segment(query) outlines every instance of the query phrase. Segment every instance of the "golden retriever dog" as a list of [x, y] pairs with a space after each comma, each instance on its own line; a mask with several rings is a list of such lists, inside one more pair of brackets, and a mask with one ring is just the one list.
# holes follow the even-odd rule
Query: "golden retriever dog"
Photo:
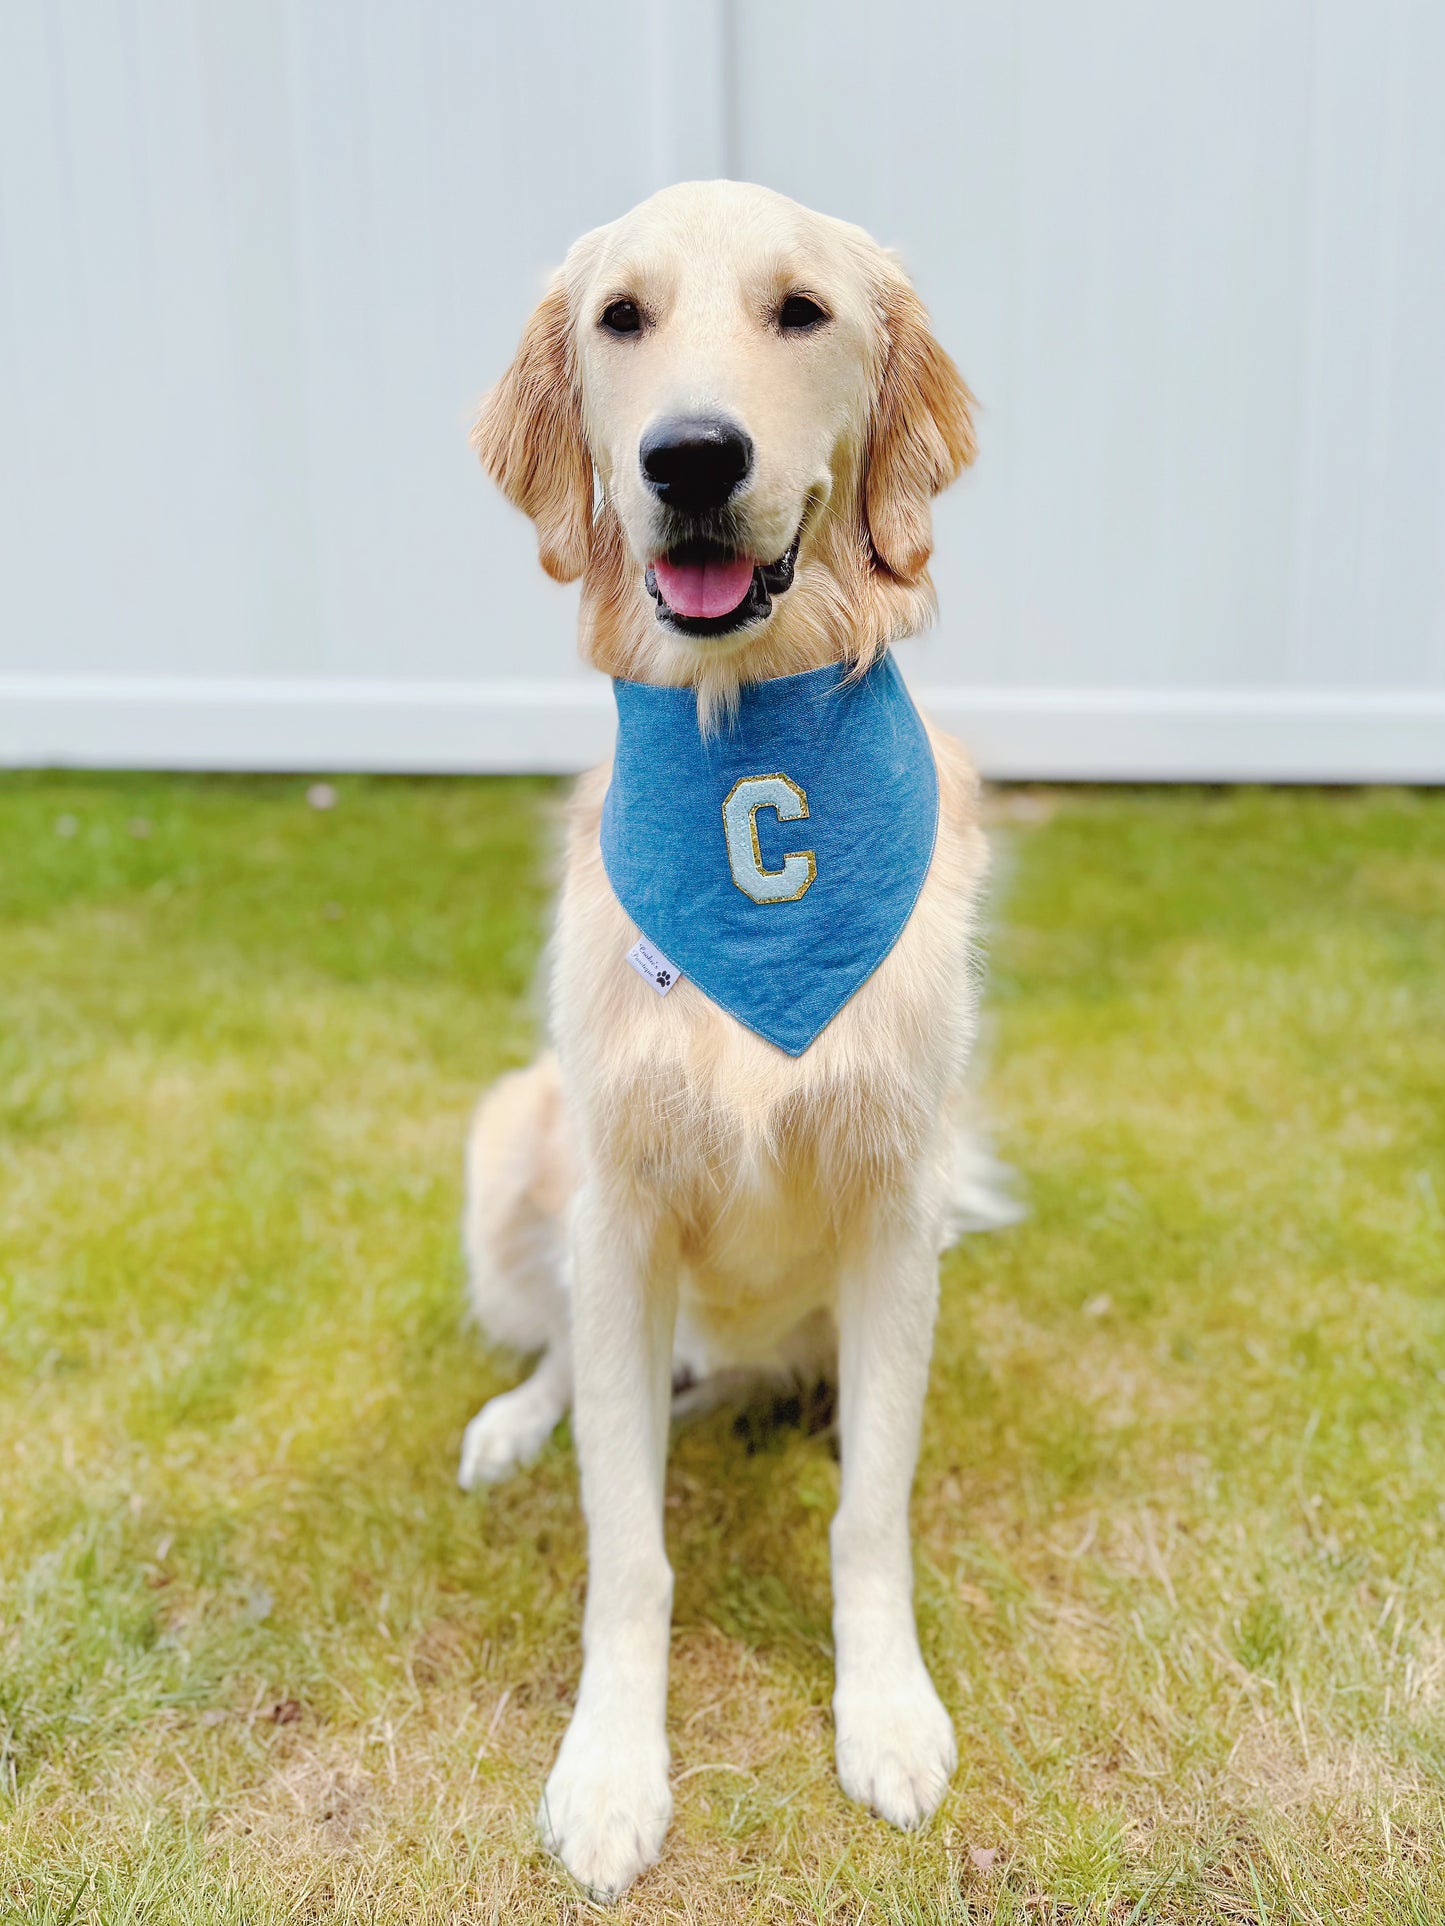
[[[611, 888], [600, 841], [607, 769], [582, 777], [572, 800], [550, 978], [551, 1054], [499, 1083], [479, 1108], [469, 1147], [466, 1237], [473, 1303], [494, 1339], [542, 1355], [534, 1376], [486, 1405], [466, 1430], [461, 1483], [490, 1482], [533, 1457], [571, 1405], [590, 1549], [578, 1702], [540, 1804], [543, 1837], [584, 1887], [614, 1896], [658, 1857], [671, 1814], [666, 1709], [672, 1577], [663, 1537], [663, 1490], [673, 1387], [751, 1372], [837, 1374], [842, 1491], [833, 1526], [836, 1768], [846, 1793], [904, 1828], [933, 1813], [956, 1765], [955, 1735], [923, 1661], [915, 1626], [908, 1514], [931, 1351], [940, 1253], [964, 1223], [1003, 1216], [968, 1128], [964, 1082], [978, 999], [973, 937], [985, 860], [975, 776], [957, 744], [929, 730], [938, 791], [937, 831], [915, 906], [885, 959], [799, 1055], [766, 1041], [684, 978], [662, 996], [627, 961], [641, 934]], [[581, 653], [612, 678], [694, 693], [698, 731], [723, 730], [752, 685], [841, 663], [862, 674], [933, 616], [931, 500], [975, 455], [969, 395], [897, 261], [863, 232], [755, 186], [722, 182], [674, 186], [575, 243], [526, 327], [514, 362], [484, 400], [473, 440], [488, 474], [535, 523], [543, 568], [559, 582], [581, 578]]]

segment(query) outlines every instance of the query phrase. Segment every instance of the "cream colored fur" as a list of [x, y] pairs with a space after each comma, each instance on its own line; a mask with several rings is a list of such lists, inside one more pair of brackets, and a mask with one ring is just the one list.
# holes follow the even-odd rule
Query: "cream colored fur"
[[[541, 1802], [542, 1833], [584, 1886], [616, 1894], [659, 1854], [671, 1809], [664, 1721], [672, 1580], [662, 1540], [662, 1496], [673, 1371], [837, 1370], [843, 1487], [834, 1527], [837, 1764], [845, 1790], [901, 1825], [918, 1824], [938, 1803], [956, 1759], [952, 1730], [923, 1664], [915, 1631], [907, 1513], [929, 1363], [940, 1250], [962, 1223], [1001, 1214], [968, 1127], [963, 1081], [976, 1019], [974, 929], [985, 862], [974, 775], [957, 744], [931, 731], [940, 780], [940, 828], [931, 868], [910, 922], [887, 959], [800, 1058], [786, 1057], [682, 981], [662, 999], [623, 960], [637, 933], [608, 886], [598, 842], [606, 769], [582, 778], [573, 797], [549, 991], [554, 1053], [499, 1084], [480, 1107], [469, 1148], [466, 1238], [475, 1307], [493, 1337], [543, 1355], [534, 1377], [482, 1409], [467, 1430], [460, 1478], [478, 1484], [531, 1458], [572, 1403], [591, 1553], [583, 1673], [575, 1712]], [[545, 567], [583, 580], [582, 648], [601, 670], [696, 688], [705, 724], [749, 681], [840, 659], [864, 664], [931, 614], [929, 499], [973, 454], [968, 395], [895, 261], [863, 234], [754, 187], [717, 183], [673, 188], [577, 244], [527, 329], [516, 363], [485, 401], [475, 440], [494, 479], [536, 520]], [[744, 423], [758, 454], [740, 503], [750, 553], [771, 561], [802, 531], [797, 577], [765, 623], [727, 641], [694, 643], [662, 629], [641, 583], [655, 543], [654, 504], [638, 477], [638, 442], [649, 421], [678, 408], [723, 410]], [[782, 296], [800, 288], [826, 306], [829, 326], [804, 341], [783, 336], [773, 319]], [[646, 309], [648, 330], [622, 343], [597, 326], [602, 307], [623, 295]]]

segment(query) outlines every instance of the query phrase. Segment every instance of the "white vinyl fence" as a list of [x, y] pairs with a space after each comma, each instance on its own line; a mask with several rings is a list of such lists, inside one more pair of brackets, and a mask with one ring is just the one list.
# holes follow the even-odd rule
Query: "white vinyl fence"
[[567, 769], [606, 751], [611, 713], [605, 686], [574, 659], [575, 598], [539, 573], [530, 532], [481, 477], [465, 444], [474, 399], [504, 365], [545, 273], [573, 236], [674, 178], [754, 177], [866, 226], [901, 250], [983, 407], [981, 461], [938, 512], [941, 625], [902, 656], [924, 698], [998, 776], [1445, 779], [1445, 5], [1425, 0], [708, 0], [506, 5], [490, 0], [4, 0], [0, 7], [0, 763], [395, 769]]

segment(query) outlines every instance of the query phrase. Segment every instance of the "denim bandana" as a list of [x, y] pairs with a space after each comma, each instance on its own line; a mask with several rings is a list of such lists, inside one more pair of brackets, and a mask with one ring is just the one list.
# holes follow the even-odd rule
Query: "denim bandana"
[[737, 714], [703, 737], [692, 690], [613, 680], [620, 727], [613, 770], [602, 814], [601, 853], [614, 892], [642, 935], [714, 1002], [789, 1056], [803, 1053], [896, 944], [914, 906], [931, 862], [938, 816], [937, 774], [926, 733], [891, 655], [886, 654], [861, 678], [841, 664], [743, 687]]

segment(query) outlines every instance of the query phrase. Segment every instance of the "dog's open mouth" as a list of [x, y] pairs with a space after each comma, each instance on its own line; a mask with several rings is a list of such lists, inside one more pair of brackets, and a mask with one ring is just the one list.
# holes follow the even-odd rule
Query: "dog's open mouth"
[[798, 549], [798, 539], [776, 562], [762, 563], [707, 540], [694, 540], [675, 545], [646, 568], [645, 585], [656, 603], [658, 620], [684, 635], [713, 637], [725, 635], [765, 619], [771, 610], [773, 596], [784, 593], [792, 584]]

